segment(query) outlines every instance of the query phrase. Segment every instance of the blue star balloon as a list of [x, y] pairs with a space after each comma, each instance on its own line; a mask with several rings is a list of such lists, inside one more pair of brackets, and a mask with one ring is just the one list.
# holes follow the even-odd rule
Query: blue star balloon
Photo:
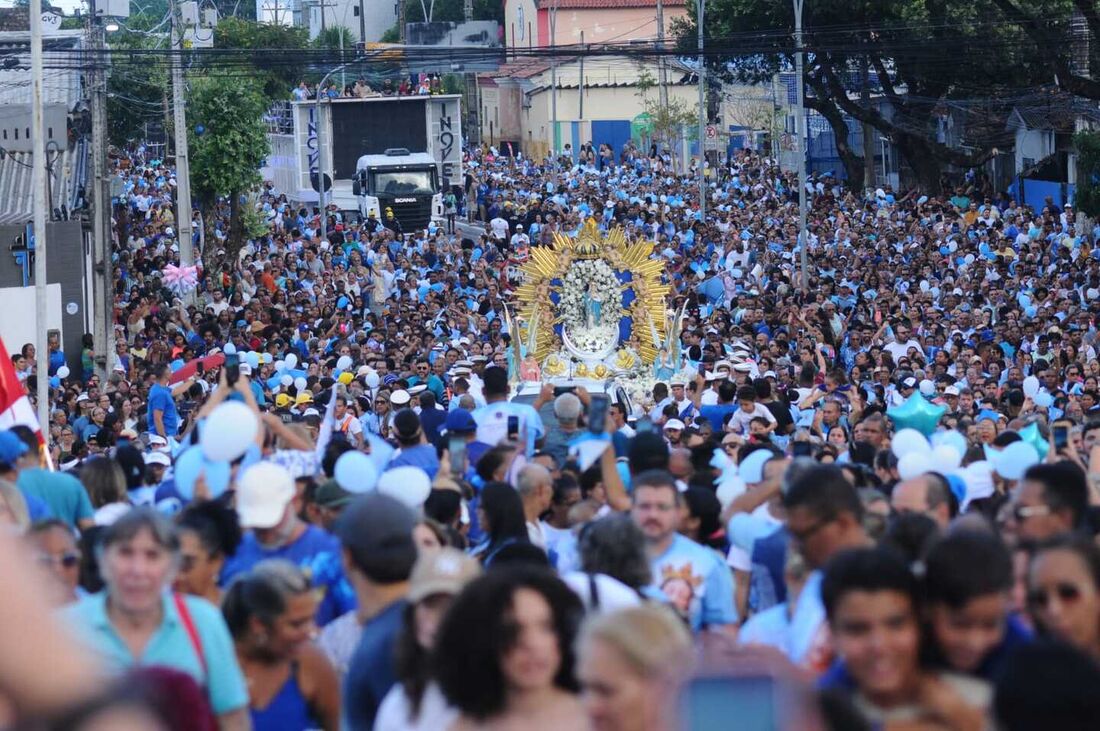
[[1046, 455], [1049, 450], [1049, 443], [1047, 439], [1043, 437], [1036, 422], [1033, 422], [1018, 432], [1023, 441], [1034, 447], [1039, 456], [1040, 460], [1045, 459]]
[[887, 414], [892, 421], [896, 430], [911, 428], [915, 429], [928, 437], [935, 431], [940, 420], [946, 411], [946, 406], [935, 406], [919, 394], [919, 392], [915, 392], [900, 406], [886, 410]]

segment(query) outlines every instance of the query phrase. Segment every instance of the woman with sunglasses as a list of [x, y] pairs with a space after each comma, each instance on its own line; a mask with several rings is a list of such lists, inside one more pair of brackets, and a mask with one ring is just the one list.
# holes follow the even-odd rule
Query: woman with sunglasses
[[1030, 614], [1041, 632], [1068, 643], [1096, 659], [1100, 659], [1100, 549], [1084, 536], [1066, 535], [1043, 545], [1032, 557], [1028, 575], [1027, 603]]
[[27, 538], [40, 564], [47, 570], [51, 577], [51, 598], [59, 607], [76, 601], [85, 594], [79, 583], [82, 554], [76, 542], [72, 529], [62, 521], [55, 519], [49, 519], [32, 525], [28, 531]]

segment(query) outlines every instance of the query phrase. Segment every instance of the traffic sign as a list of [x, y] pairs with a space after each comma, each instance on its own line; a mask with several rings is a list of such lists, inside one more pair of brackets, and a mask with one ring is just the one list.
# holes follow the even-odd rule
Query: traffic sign
[[718, 131], [716, 126], [712, 125], [707, 125], [705, 129], [705, 135], [707, 139], [716, 139], [718, 135]]

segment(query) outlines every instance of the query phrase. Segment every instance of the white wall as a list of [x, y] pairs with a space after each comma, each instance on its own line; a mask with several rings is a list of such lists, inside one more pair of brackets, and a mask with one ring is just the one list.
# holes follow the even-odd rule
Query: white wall
[[[0, 288], [0, 312], [11, 313], [18, 313], [18, 316], [0, 317], [0, 335], [10, 352], [14, 353], [25, 343], [36, 343], [39, 330], [36, 316], [35, 297], [35, 287], [29, 286]], [[47, 321], [44, 328], [62, 330], [62, 292], [60, 283], [47, 284]], [[62, 343], [65, 335], [62, 331]]]

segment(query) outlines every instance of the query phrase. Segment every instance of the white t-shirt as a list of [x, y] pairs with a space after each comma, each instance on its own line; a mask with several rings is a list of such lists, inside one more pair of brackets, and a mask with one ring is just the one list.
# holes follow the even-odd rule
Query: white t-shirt
[[506, 239], [509, 226], [508, 228], [508, 222], [502, 218], [498, 217], [490, 220], [490, 227], [494, 238], [501, 240]]
[[392, 686], [382, 702], [375, 718], [374, 731], [436, 731], [449, 728], [459, 717], [459, 711], [448, 704], [437, 684], [433, 682], [425, 689], [420, 706], [420, 712], [415, 720], [410, 718], [410, 702], [403, 688], [399, 683]]
[[769, 424], [775, 424], [776, 420], [774, 416], [768, 408], [759, 403], [755, 403], [752, 412], [747, 412], [739, 408], [736, 412], [733, 413], [728, 423], [730, 430], [735, 433], [743, 435], [749, 433], [749, 425], [752, 419], [759, 417], [765, 418]]
[[901, 343], [896, 340], [884, 346], [884, 349], [890, 352], [895, 362], [902, 357], [907, 357], [910, 348], [915, 348], [919, 353], [923, 353], [923, 349], [920, 343], [916, 340], [911, 338], [906, 343]]

